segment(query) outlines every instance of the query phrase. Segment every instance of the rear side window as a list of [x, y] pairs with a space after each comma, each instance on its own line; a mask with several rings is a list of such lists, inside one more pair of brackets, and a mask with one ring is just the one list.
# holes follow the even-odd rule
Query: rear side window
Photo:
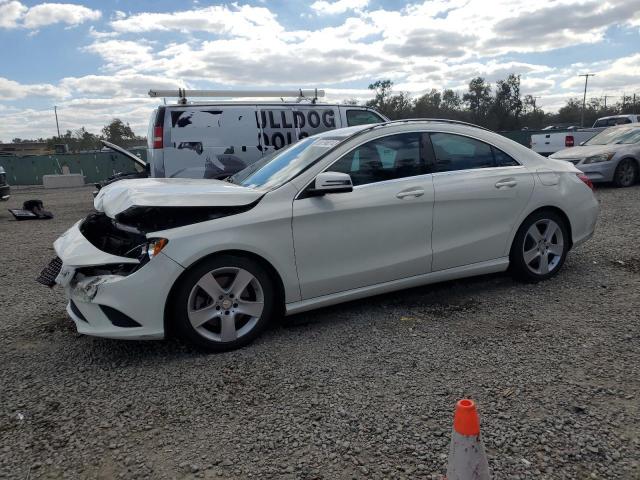
[[432, 133], [430, 136], [435, 158], [434, 172], [441, 172], [487, 168], [499, 166], [517, 166], [519, 163], [502, 151], [484, 142], [471, 138], [454, 134], [438, 133]]
[[492, 150], [494, 155], [495, 165], [496, 167], [517, 166], [520, 164], [516, 160], [499, 149], [492, 146]]
[[365, 110], [347, 110], [346, 113], [348, 126], [356, 126], [360, 125], [380, 123], [384, 121], [380, 116], [373, 112]]
[[609, 125], [613, 126], [617, 125], [626, 124], [632, 123], [630, 119], [625, 117], [620, 117], [622, 118], [618, 118], [610, 119], [609, 124]]

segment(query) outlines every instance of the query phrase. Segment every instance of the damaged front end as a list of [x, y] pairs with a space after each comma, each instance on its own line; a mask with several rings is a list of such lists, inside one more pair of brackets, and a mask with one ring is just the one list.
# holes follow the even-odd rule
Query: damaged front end
[[51, 287], [57, 284], [65, 289], [68, 300], [67, 311], [80, 333], [113, 338], [161, 338], [164, 334], [165, 303], [176, 281], [184, 271], [184, 267], [169, 257], [166, 247], [170, 242], [179, 242], [167, 231], [248, 211], [264, 197], [264, 192], [213, 180], [204, 181], [148, 178], [115, 182], [100, 190], [94, 201], [96, 211], [74, 225], [56, 240], [54, 246], [57, 256], [43, 272], [38, 281]]

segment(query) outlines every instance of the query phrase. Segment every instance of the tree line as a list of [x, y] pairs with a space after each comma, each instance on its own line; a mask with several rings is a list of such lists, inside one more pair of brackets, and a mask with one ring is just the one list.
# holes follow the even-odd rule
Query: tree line
[[84, 127], [74, 130], [67, 130], [64, 134], [47, 138], [29, 139], [14, 138], [11, 143], [20, 143], [37, 142], [46, 143], [49, 148], [53, 149], [54, 145], [59, 144], [66, 144], [71, 152], [98, 150], [102, 148], [101, 140], [105, 140], [121, 146], [129, 147], [146, 143], [146, 137], [138, 136], [134, 133], [129, 124], [123, 122], [120, 118], [115, 118], [101, 129], [101, 134], [94, 134], [88, 131]]
[[[459, 93], [451, 89], [438, 90], [434, 89], [417, 98], [412, 98], [408, 92], [392, 93], [393, 82], [389, 80], [379, 80], [369, 85], [369, 89], [374, 92], [374, 98], [366, 103], [391, 119], [414, 118], [444, 118], [464, 121], [477, 124], [496, 131], [517, 130], [524, 128], [539, 129], [552, 124], [562, 124], [580, 126], [582, 110], [582, 98], [569, 98], [557, 113], [548, 113], [536, 105], [536, 98], [531, 95], [522, 95], [520, 87], [520, 75], [510, 74], [506, 79], [498, 80], [493, 86], [482, 77], [475, 77], [469, 82], [467, 92]], [[584, 115], [584, 126], [592, 126], [597, 118], [610, 115], [636, 113], [636, 108], [640, 106], [640, 97], [636, 106], [633, 96], [624, 96], [619, 102], [608, 104], [600, 98], [591, 98], [586, 104]], [[358, 104], [356, 100], [347, 100], [346, 104]]]

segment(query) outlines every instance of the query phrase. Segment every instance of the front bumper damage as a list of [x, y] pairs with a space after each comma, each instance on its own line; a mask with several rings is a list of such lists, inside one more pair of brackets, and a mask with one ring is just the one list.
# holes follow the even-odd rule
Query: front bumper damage
[[[80, 229], [81, 222], [77, 222], [54, 243], [54, 250], [63, 263], [55, 282], [64, 288], [68, 299], [67, 312], [75, 323], [79, 333], [118, 339], [155, 339], [164, 337], [164, 315], [165, 303], [173, 284], [184, 269], [177, 263], [161, 252], [140, 268], [138, 259], [112, 254], [99, 249], [84, 236]], [[113, 271], [121, 273], [117, 274], [108, 273]]]

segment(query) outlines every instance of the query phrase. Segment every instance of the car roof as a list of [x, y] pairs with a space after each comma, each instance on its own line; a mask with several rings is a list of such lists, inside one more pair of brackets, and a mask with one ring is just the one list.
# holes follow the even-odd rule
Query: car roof
[[601, 120], [605, 120], [619, 118], [632, 118], [636, 116], [632, 114], [620, 114], [618, 115], [614, 115], [602, 117], [598, 118], [597, 121]]

